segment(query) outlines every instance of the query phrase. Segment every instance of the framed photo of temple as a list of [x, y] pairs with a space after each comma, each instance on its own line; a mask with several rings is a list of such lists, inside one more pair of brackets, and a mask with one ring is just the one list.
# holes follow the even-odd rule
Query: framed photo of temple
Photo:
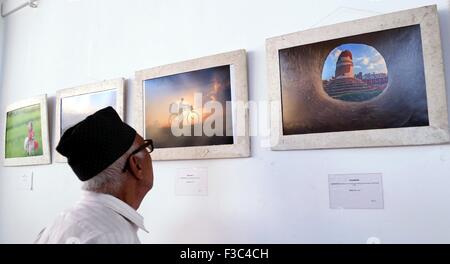
[[[124, 120], [124, 81], [123, 77], [118, 79], [108, 80], [104, 81], [61, 90], [57, 91], [56, 98], [55, 142], [55, 146], [57, 146], [60, 139], [63, 134], [67, 129], [81, 121], [88, 116], [105, 107], [111, 106], [116, 110], [120, 117]], [[66, 158], [60, 154], [55, 150], [54, 154], [56, 162], [67, 162]]]
[[273, 150], [336, 148], [436, 144], [449, 142], [447, 105], [437, 6], [427, 6], [308, 30], [267, 39], [266, 44], [269, 93], [271, 104], [271, 146]]
[[145, 70], [137, 71], [135, 76], [136, 96], [133, 96], [134, 116], [134, 128], [145, 137], [153, 140], [155, 149], [151, 156], [155, 160], [202, 159], [247, 157], [251, 154], [248, 129], [248, 98], [246, 53], [244, 49], [157, 67]]
[[4, 126], [4, 166], [21, 166], [28, 165], [49, 164], [51, 161], [49, 146], [48, 117], [47, 116], [47, 98], [45, 94], [39, 96], [16, 102], [7, 106], [6, 111], [6, 116]]

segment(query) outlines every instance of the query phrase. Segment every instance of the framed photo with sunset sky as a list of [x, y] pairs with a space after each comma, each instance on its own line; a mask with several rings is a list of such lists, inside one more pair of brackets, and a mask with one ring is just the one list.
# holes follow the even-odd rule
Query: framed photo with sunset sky
[[247, 85], [246, 53], [244, 49], [162, 66], [136, 72], [136, 78], [137, 95], [133, 97], [133, 102], [135, 118], [134, 126], [145, 138], [153, 140], [155, 149], [151, 157], [156, 160], [198, 159], [248, 157], [250, 153], [248, 126], [248, 111], [246, 107], [248, 102]]
[[438, 16], [436, 6], [427, 6], [419, 8], [382, 15], [303, 31], [267, 39], [266, 43], [269, 95], [272, 106], [271, 113], [271, 147], [275, 150], [335, 148], [387, 146], [436, 144], [449, 142], [447, 105]]
[[51, 161], [49, 146], [49, 136], [47, 110], [47, 99], [46, 95], [41, 95], [13, 103], [7, 106], [6, 111], [6, 115], [4, 127], [4, 153], [3, 157], [5, 166], [19, 166], [30, 165], [49, 164]]
[[[103, 108], [110, 106], [114, 108], [121, 118], [124, 120], [124, 78], [119, 78], [115, 79], [68, 88], [57, 91], [56, 98], [56, 110], [55, 135], [55, 146], [57, 146], [61, 137], [66, 130], [72, 126], [83, 120], [88, 116]], [[60, 154], [55, 150], [54, 154], [56, 162], [67, 162], [66, 158]]]

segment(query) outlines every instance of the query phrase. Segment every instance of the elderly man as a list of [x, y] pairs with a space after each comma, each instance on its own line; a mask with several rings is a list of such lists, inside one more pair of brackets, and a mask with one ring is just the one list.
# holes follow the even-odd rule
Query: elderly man
[[66, 131], [63, 135], [56, 149], [60, 153], [66, 157], [70, 166], [80, 180], [84, 182], [82, 187], [83, 193], [81, 200], [71, 209], [60, 214], [52, 225], [42, 231], [35, 243], [140, 243], [137, 234], [139, 228], [147, 232], [144, 226], [143, 217], [136, 212], [147, 192], [153, 187], [153, 174], [151, 158], [149, 154], [153, 149], [152, 140], [145, 140], [137, 134], [135, 130], [123, 122], [112, 107], [107, 107], [95, 113]]

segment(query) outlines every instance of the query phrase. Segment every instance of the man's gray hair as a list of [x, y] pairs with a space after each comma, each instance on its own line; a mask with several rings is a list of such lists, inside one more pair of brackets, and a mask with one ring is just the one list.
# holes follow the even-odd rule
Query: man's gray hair
[[101, 193], [109, 194], [115, 196], [119, 195], [119, 193], [126, 179], [126, 174], [122, 173], [122, 171], [126, 164], [127, 159], [132, 152], [134, 150], [138, 147], [138, 143], [133, 143], [131, 147], [118, 159], [112, 164], [101, 172], [95, 176], [88, 180], [83, 183], [82, 188], [83, 190]]

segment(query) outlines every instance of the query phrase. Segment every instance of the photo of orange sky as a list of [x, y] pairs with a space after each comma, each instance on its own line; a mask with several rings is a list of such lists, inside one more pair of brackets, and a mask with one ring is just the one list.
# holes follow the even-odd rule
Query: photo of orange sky
[[[223, 113], [224, 131], [228, 121], [231, 125], [231, 116], [226, 116], [226, 102], [231, 100], [230, 65], [216, 67], [150, 79], [144, 81], [145, 107], [145, 133], [146, 137], [152, 138], [156, 144], [155, 146], [164, 147], [176, 145], [177, 146], [192, 146], [203, 145], [226, 144], [230, 142], [230, 137], [232, 142], [232, 137], [220, 136], [214, 136], [207, 139], [205, 135], [201, 136], [196, 136], [197, 139], [185, 139], [188, 137], [183, 137], [184, 141], [177, 139], [172, 135], [170, 117], [174, 114], [173, 107], [177, 106], [181, 103], [187, 106], [192, 106], [192, 110], [198, 118], [193, 119], [192, 126], [200, 125], [211, 113], [206, 112], [203, 108], [206, 103], [210, 101], [214, 101], [220, 103], [224, 109]], [[197, 93], [197, 102], [194, 98]], [[179, 112], [175, 111], [175, 115]]]

